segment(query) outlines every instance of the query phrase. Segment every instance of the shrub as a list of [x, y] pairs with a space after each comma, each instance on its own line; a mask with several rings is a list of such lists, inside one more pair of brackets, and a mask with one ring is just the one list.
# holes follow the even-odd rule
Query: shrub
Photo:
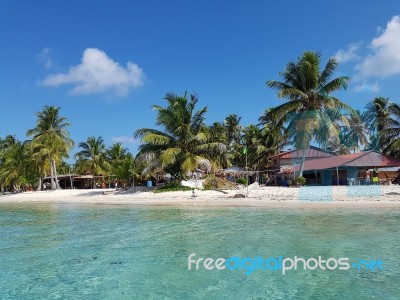
[[306, 184], [306, 180], [303, 176], [299, 176], [298, 178], [297, 176], [297, 181], [299, 185], [304, 186]]
[[236, 185], [233, 183], [224, 178], [217, 177], [214, 175], [209, 175], [205, 180], [203, 183], [203, 185], [204, 189], [208, 190], [223, 189], [231, 189], [235, 187]]
[[246, 178], [242, 177], [241, 177], [237, 179], [236, 182], [238, 184], [244, 185], [247, 186], [248, 182]]
[[190, 187], [184, 186], [181, 185], [180, 181], [177, 181], [173, 180], [175, 181], [170, 181], [165, 183], [165, 185], [154, 190], [155, 193], [159, 193], [173, 191], [190, 191], [191, 189]]

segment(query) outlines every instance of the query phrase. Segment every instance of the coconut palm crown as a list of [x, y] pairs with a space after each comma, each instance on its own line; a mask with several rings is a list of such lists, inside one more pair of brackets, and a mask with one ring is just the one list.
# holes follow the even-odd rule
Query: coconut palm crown
[[78, 171], [94, 175], [106, 175], [110, 169], [110, 165], [107, 161], [106, 154], [107, 154], [105, 145], [104, 140], [100, 137], [89, 137], [86, 141], [79, 143], [79, 148], [83, 149], [81, 150], [74, 155], [77, 160], [76, 167]]
[[303, 157], [300, 169], [300, 176], [302, 175], [306, 152], [310, 144], [313, 139], [320, 144], [324, 144], [328, 141], [338, 137], [339, 129], [339, 123], [349, 125], [342, 113], [342, 109], [353, 113], [352, 108], [331, 95], [332, 92], [342, 89], [346, 89], [349, 78], [345, 76], [331, 79], [338, 64], [334, 58], [329, 59], [324, 69], [320, 72], [321, 58], [321, 54], [317, 52], [312, 52], [308, 51], [303, 53], [296, 62], [289, 62], [284, 70], [280, 75], [284, 81], [271, 80], [266, 82], [268, 87], [278, 90], [278, 97], [288, 99], [289, 101], [272, 109], [270, 113], [277, 122], [277, 127], [286, 124], [286, 129], [284, 138], [291, 140], [295, 147], [303, 150]]
[[63, 157], [64, 158], [68, 157], [68, 154], [74, 143], [71, 138], [67, 129], [70, 125], [66, 117], [61, 116], [59, 107], [45, 105], [41, 112], [36, 112], [37, 120], [35, 128], [28, 130], [27, 135], [33, 137], [32, 145], [36, 154], [40, 153], [42, 157], [47, 157], [50, 166], [51, 180], [51, 188], [54, 189], [59, 188], [57, 177], [57, 164], [61, 162]]
[[138, 161], [147, 161], [148, 167], [145, 172], [162, 168], [176, 177], [184, 176], [189, 172], [199, 168], [205, 169], [209, 170], [214, 163], [213, 155], [217, 156], [226, 152], [226, 145], [218, 141], [214, 141], [210, 139], [204, 124], [207, 107], [204, 107], [199, 110], [195, 110], [198, 99], [194, 94], [179, 96], [169, 92], [164, 98], [167, 102], [167, 106], [163, 107], [155, 104], [153, 108], [157, 113], [156, 120], [156, 124], [160, 129], [141, 128], [134, 133], [135, 138], [140, 138], [143, 144], [139, 146]]

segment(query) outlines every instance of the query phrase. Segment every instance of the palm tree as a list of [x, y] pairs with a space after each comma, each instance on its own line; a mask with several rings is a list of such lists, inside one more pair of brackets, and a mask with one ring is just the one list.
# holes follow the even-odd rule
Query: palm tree
[[400, 159], [400, 106], [393, 102], [390, 106], [391, 117], [387, 123], [387, 127], [382, 130], [382, 138], [383, 152]]
[[73, 147], [74, 143], [71, 139], [67, 129], [70, 125], [66, 117], [60, 116], [59, 112], [60, 108], [58, 107], [45, 105], [41, 112], [36, 113], [37, 118], [36, 127], [27, 131], [27, 135], [32, 137], [32, 145], [34, 149], [34, 152], [41, 152], [43, 156], [47, 157], [50, 166], [51, 182], [51, 189], [60, 188], [57, 178], [57, 164], [61, 162], [63, 158], [67, 158], [70, 150]]
[[229, 146], [231, 146], [235, 143], [240, 143], [241, 135], [241, 129], [240, 123], [241, 117], [239, 117], [235, 114], [230, 114], [225, 118], [224, 123], [227, 132], [228, 142]]
[[4, 138], [6, 139], [0, 139], [0, 151], [3, 151], [9, 148], [19, 142], [18, 141], [15, 137], [16, 136], [10, 135], [8, 135]]
[[[273, 129], [267, 126], [260, 128], [254, 125], [249, 125], [243, 129], [243, 144], [240, 150], [244, 147], [247, 149], [247, 154], [248, 166], [253, 170], [263, 170], [268, 164], [268, 158], [276, 153], [279, 147], [280, 140], [275, 134]], [[242, 151], [239, 152], [241, 160], [240, 165], [245, 165], [244, 156]]]
[[21, 188], [25, 189], [34, 179], [34, 176], [32, 168], [33, 163], [32, 158], [32, 150], [31, 146], [29, 142], [21, 142], [14, 139], [12, 144], [7, 146], [2, 155], [2, 162], [0, 166], [0, 187], [7, 187], [12, 190], [20, 190]]
[[359, 110], [355, 110], [353, 114], [347, 116], [349, 123], [350, 127], [344, 127], [345, 135], [346, 146], [351, 149], [355, 152], [358, 148], [359, 149], [363, 146], [368, 146], [368, 139], [367, 128], [365, 124], [362, 119], [361, 114]]
[[130, 185], [131, 181], [132, 182], [132, 186], [134, 186], [134, 181], [139, 175], [138, 171], [139, 173], [140, 168], [137, 164], [134, 157], [131, 153], [127, 153], [122, 160], [114, 161], [114, 162], [112, 166], [113, 173], [117, 178], [119, 182], [121, 182], [122, 186], [125, 186]]
[[342, 127], [340, 131], [339, 130], [338, 139], [334, 138], [328, 141], [325, 150], [329, 151], [338, 155], [350, 154], [351, 146], [350, 147], [351, 144], [347, 139], [348, 136], [347, 127]]
[[106, 154], [107, 154], [105, 145], [102, 137], [94, 138], [96, 137], [89, 137], [86, 141], [79, 143], [79, 146], [82, 150], [76, 153], [75, 157], [77, 160], [76, 167], [78, 171], [95, 175], [103, 175], [107, 174], [111, 167], [107, 159]]
[[114, 143], [110, 148], [106, 150], [108, 160], [111, 162], [112, 161], [118, 161], [124, 159], [128, 154], [128, 149], [123, 147], [122, 144], [123, 143]]
[[386, 142], [384, 137], [382, 134], [383, 130], [390, 127], [390, 125], [393, 125], [395, 121], [392, 117], [392, 115], [396, 116], [398, 105], [390, 101], [389, 98], [377, 97], [367, 104], [365, 108], [366, 110], [363, 115], [363, 120], [367, 123], [370, 135], [377, 135], [377, 142], [379, 142], [378, 150], [383, 150], [384, 146], [383, 146]]
[[[38, 178], [36, 190], [39, 191], [44, 189], [43, 182], [43, 178], [52, 173], [50, 165], [50, 161], [48, 159], [49, 153], [46, 148], [42, 147], [40, 147], [41, 145], [34, 147], [35, 143], [32, 143], [33, 152], [32, 154], [32, 158], [37, 172], [37, 176]], [[54, 173], [53, 171], [53, 175], [54, 177]]]
[[[204, 126], [203, 130], [202, 130], [206, 138], [206, 143], [214, 144], [218, 143], [222, 146], [220, 147], [227, 148], [223, 145], [228, 145], [228, 137], [226, 128], [222, 123], [218, 122], [214, 122], [211, 126]], [[229, 158], [232, 151], [232, 145], [229, 150], [225, 151], [215, 151], [212, 147], [209, 149], [209, 153], [205, 153], [205, 156], [212, 157], [212, 161], [211, 161], [213, 169], [224, 168], [231, 166], [231, 162]]]
[[189, 95], [189, 100], [186, 93], [182, 96], [170, 93], [165, 96], [168, 105], [165, 108], [154, 104], [153, 109], [157, 112], [156, 125], [160, 127], [160, 130], [156, 129], [144, 128], [137, 130], [134, 134], [135, 138], [140, 138], [143, 144], [139, 146], [139, 150], [138, 157], [139, 161], [147, 161], [149, 165], [145, 170], [147, 172], [160, 168], [164, 168], [167, 172], [176, 177], [180, 177], [197, 168], [202, 167], [209, 168], [214, 161], [213, 157], [222, 154], [226, 152], [226, 145], [218, 141], [208, 141], [209, 136], [206, 133], [204, 122], [207, 108], [205, 107], [197, 111], [194, 110], [198, 101], [196, 96], [192, 94]]
[[295, 147], [303, 151], [299, 175], [302, 176], [307, 149], [313, 139], [320, 143], [325, 143], [330, 139], [338, 137], [339, 127], [338, 123], [349, 124], [342, 114], [342, 110], [346, 110], [352, 113], [352, 109], [347, 105], [329, 94], [340, 89], [346, 89], [349, 78], [345, 76], [330, 80], [337, 66], [337, 61], [333, 58], [329, 59], [324, 69], [320, 71], [320, 64], [321, 57], [320, 53], [310, 52], [304, 52], [302, 56], [295, 62], [288, 62], [285, 71], [280, 74], [284, 81], [282, 82], [273, 80], [267, 81], [267, 85], [271, 88], [278, 90], [278, 97], [283, 98], [288, 98], [288, 102], [272, 109], [270, 113], [277, 122], [278, 127], [286, 124], [286, 129], [285, 134], [289, 140], [291, 140]]
[[[289, 143], [287, 143], [287, 138], [285, 135], [285, 129], [284, 124], [280, 123], [278, 117], [274, 115], [275, 111], [275, 106], [270, 108], [266, 109], [258, 120], [259, 122], [258, 126], [264, 126], [264, 132], [268, 134], [268, 138], [269, 142], [273, 144], [275, 148], [275, 152], [277, 152]], [[273, 155], [275, 154], [277, 153], [273, 153]]]
[[132, 154], [128, 150], [128, 149], [123, 147], [121, 143], [116, 143], [109, 147], [106, 151], [107, 158], [110, 165], [112, 174], [116, 176], [117, 180], [124, 186], [129, 185], [131, 181], [134, 186], [134, 179], [137, 174], [136, 169], [138, 169], [136, 165], [135, 159]]

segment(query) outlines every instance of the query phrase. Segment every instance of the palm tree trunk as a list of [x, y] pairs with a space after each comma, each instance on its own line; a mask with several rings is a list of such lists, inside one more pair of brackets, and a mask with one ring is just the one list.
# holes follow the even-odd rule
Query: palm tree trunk
[[50, 157], [50, 168], [51, 184], [51, 190], [55, 190], [56, 189], [56, 185], [54, 179], [54, 172], [52, 164], [52, 160]]
[[302, 158], [300, 166], [299, 174], [299, 178], [301, 176], [303, 176], [303, 172], [305, 161], [307, 151], [309, 147], [308, 145], [303, 149], [302, 150]]
[[53, 158], [52, 163], [52, 165], [54, 169], [54, 174], [56, 189], [61, 189], [61, 187], [60, 187], [57, 175], [57, 172], [55, 160]]
[[41, 191], [43, 187], [42, 179], [41, 175], [38, 180], [38, 184], [36, 190], [37, 191]]

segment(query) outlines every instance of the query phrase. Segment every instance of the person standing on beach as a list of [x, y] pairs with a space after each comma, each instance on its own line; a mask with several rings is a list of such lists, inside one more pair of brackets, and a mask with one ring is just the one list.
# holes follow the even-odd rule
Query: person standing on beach
[[366, 185], [370, 185], [370, 173], [368, 169], [366, 169], [365, 174], [365, 183]]
[[375, 168], [374, 168], [372, 173], [373, 177], [372, 180], [374, 185], [378, 185], [379, 183], [379, 179], [378, 170]]

